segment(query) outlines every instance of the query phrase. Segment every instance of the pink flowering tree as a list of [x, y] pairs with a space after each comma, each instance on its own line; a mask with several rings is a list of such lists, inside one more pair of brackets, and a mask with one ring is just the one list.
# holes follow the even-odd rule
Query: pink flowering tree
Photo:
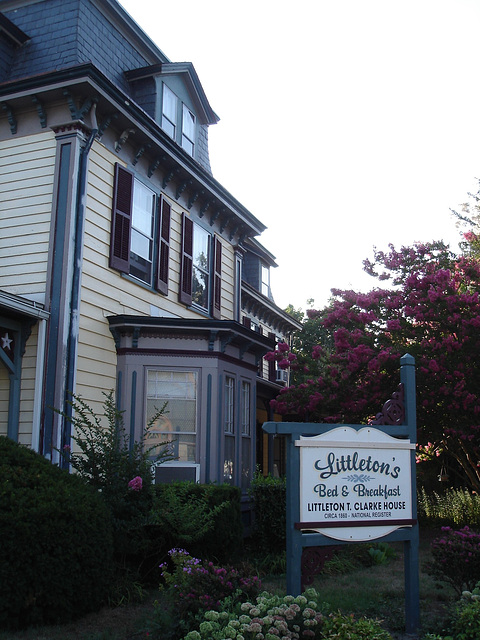
[[365, 423], [379, 411], [399, 383], [399, 358], [407, 352], [415, 357], [417, 368], [417, 414], [420, 461], [446, 455], [460, 465], [467, 483], [480, 492], [480, 260], [471, 254], [456, 256], [440, 241], [395, 249], [391, 244], [387, 252], [375, 251], [373, 261], [365, 260], [364, 269], [386, 287], [373, 288], [369, 293], [333, 290], [330, 306], [320, 311], [309, 309], [306, 322], [291, 352], [284, 346], [266, 356], [277, 361], [280, 368], [291, 368], [293, 384], [282, 391], [272, 405], [278, 413], [313, 422], [340, 422]]

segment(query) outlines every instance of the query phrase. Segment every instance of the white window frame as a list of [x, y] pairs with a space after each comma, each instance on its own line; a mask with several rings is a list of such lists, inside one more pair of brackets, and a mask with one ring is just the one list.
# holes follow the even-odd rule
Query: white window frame
[[176, 140], [178, 116], [178, 98], [174, 92], [164, 83], [162, 83], [162, 104], [161, 127], [172, 139]]
[[187, 107], [185, 103], [182, 103], [182, 141], [181, 145], [193, 158], [195, 149], [196, 123], [196, 118], [194, 113]]
[[[194, 455], [191, 459], [187, 459], [180, 457], [177, 462], [188, 463], [196, 463], [198, 456], [198, 416], [199, 390], [199, 379], [200, 375], [198, 370], [171, 367], [167, 368], [149, 367], [146, 370], [146, 379], [145, 400], [147, 404], [147, 416], [148, 414], [148, 402], [152, 400], [157, 401], [155, 405], [159, 410], [165, 401], [167, 402], [166, 411], [160, 420], [164, 420], [164, 424], [170, 423], [171, 428], [152, 428], [151, 432], [158, 435], [158, 441], [161, 442], [168, 440], [175, 441], [175, 435], [194, 436], [195, 446], [194, 444], [195, 451]], [[168, 401], [170, 397], [173, 400], [188, 400], [194, 403], [194, 422], [192, 430], [175, 430], [169, 418]], [[170, 380], [172, 386], [181, 384], [185, 386], [185, 395], [180, 395], [164, 393], [159, 395], [158, 390], [158, 383], [163, 381], [155, 380], [150, 380], [150, 374], [170, 374]], [[183, 380], [179, 380], [175, 383], [176, 374], [182, 374]], [[151, 384], [155, 385], [157, 390], [155, 394], [151, 393]], [[194, 391], [193, 396], [187, 392], [194, 384]], [[184, 445], [188, 451], [188, 443]], [[191, 380], [187, 379], [191, 376]]]
[[260, 290], [263, 295], [270, 298], [270, 268], [263, 263], [261, 263], [260, 270], [260, 281], [261, 283]]
[[[210, 307], [210, 303], [212, 284], [211, 280], [212, 266], [212, 235], [206, 229], [194, 222], [193, 227], [193, 235], [192, 288], [192, 300], [193, 304], [208, 312]], [[204, 278], [205, 288], [205, 292], [203, 297], [205, 300], [205, 304], [199, 302], [198, 297], [196, 300], [195, 280], [201, 283]], [[199, 236], [206, 240], [206, 248], [207, 254], [205, 257], [205, 265], [201, 261], [201, 254], [196, 255], [197, 251]], [[196, 274], [201, 277], [196, 279]]]
[[[149, 285], [152, 285], [153, 279], [154, 239], [155, 227], [156, 193], [142, 182], [138, 180], [134, 176], [133, 185], [133, 193], [131, 223], [130, 252], [129, 274], [133, 277]], [[149, 192], [151, 199], [151, 211], [148, 209], [141, 210], [136, 199], [140, 191]], [[147, 248], [148, 257], [134, 250], [135, 238], [140, 242], [144, 242]], [[137, 259], [142, 260], [149, 265], [144, 274], [146, 276], [148, 271], [148, 277], [144, 277], [140, 272], [140, 265], [136, 268]], [[145, 223], [149, 214], [150, 216], [149, 224], [150, 228], [148, 229], [148, 224], [142, 224], [142, 212]]]

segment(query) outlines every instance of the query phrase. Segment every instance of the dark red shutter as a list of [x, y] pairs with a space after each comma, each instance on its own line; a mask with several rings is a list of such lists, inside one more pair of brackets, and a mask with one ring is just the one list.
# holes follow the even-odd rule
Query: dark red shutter
[[129, 273], [130, 237], [133, 191], [133, 174], [117, 163], [115, 167], [112, 215], [110, 255], [110, 267], [117, 269], [122, 272]]
[[213, 286], [213, 316], [216, 320], [221, 318], [221, 288], [222, 282], [221, 278], [222, 266], [222, 245], [219, 239], [215, 236], [214, 247], [214, 263]]
[[179, 298], [181, 302], [188, 305], [192, 305], [192, 287], [193, 265], [193, 223], [189, 217], [185, 214], [183, 214], [182, 223], [182, 241], [181, 264], [181, 277]]
[[156, 287], [159, 292], [166, 295], [168, 292], [169, 266], [169, 254], [170, 232], [171, 205], [162, 197], [160, 210], [161, 214], [159, 225], [159, 236], [158, 249], [159, 253], [158, 260], [158, 270]]
[[251, 329], [251, 318], [244, 316], [242, 320], [242, 323], [246, 328]]
[[[268, 380], [272, 382], [276, 382], [276, 362], [274, 361], [268, 361]], [[274, 339], [275, 341], [276, 335], [276, 334], [272, 332], [268, 332], [268, 337]]]

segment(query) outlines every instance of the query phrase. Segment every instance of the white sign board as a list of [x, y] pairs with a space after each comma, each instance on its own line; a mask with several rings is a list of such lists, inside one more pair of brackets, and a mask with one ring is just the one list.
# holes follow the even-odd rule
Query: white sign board
[[394, 438], [375, 428], [367, 427], [357, 430], [347, 426], [341, 426], [321, 435], [301, 438], [294, 443], [300, 448], [300, 528], [317, 531], [336, 540], [361, 541], [381, 537], [402, 526], [411, 524], [412, 516], [411, 451], [415, 446], [409, 440]]

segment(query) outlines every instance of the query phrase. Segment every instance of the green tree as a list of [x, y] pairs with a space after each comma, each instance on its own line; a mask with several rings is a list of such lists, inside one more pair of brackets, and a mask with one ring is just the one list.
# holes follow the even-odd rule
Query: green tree
[[282, 391], [273, 404], [277, 412], [296, 416], [307, 421], [365, 423], [376, 414], [398, 385], [399, 358], [407, 352], [415, 357], [417, 366], [417, 414], [421, 455], [426, 459], [445, 452], [459, 464], [472, 489], [480, 490], [480, 324], [480, 261], [472, 255], [457, 256], [442, 242], [430, 242], [396, 250], [391, 244], [387, 252], [375, 251], [373, 261], [365, 260], [365, 270], [381, 283], [388, 283], [390, 288], [376, 288], [367, 293], [333, 290], [333, 297], [328, 307], [319, 311], [311, 309], [297, 342], [299, 348], [292, 354], [285, 346], [267, 357], [277, 360], [279, 368], [290, 367], [294, 374], [294, 384]]

